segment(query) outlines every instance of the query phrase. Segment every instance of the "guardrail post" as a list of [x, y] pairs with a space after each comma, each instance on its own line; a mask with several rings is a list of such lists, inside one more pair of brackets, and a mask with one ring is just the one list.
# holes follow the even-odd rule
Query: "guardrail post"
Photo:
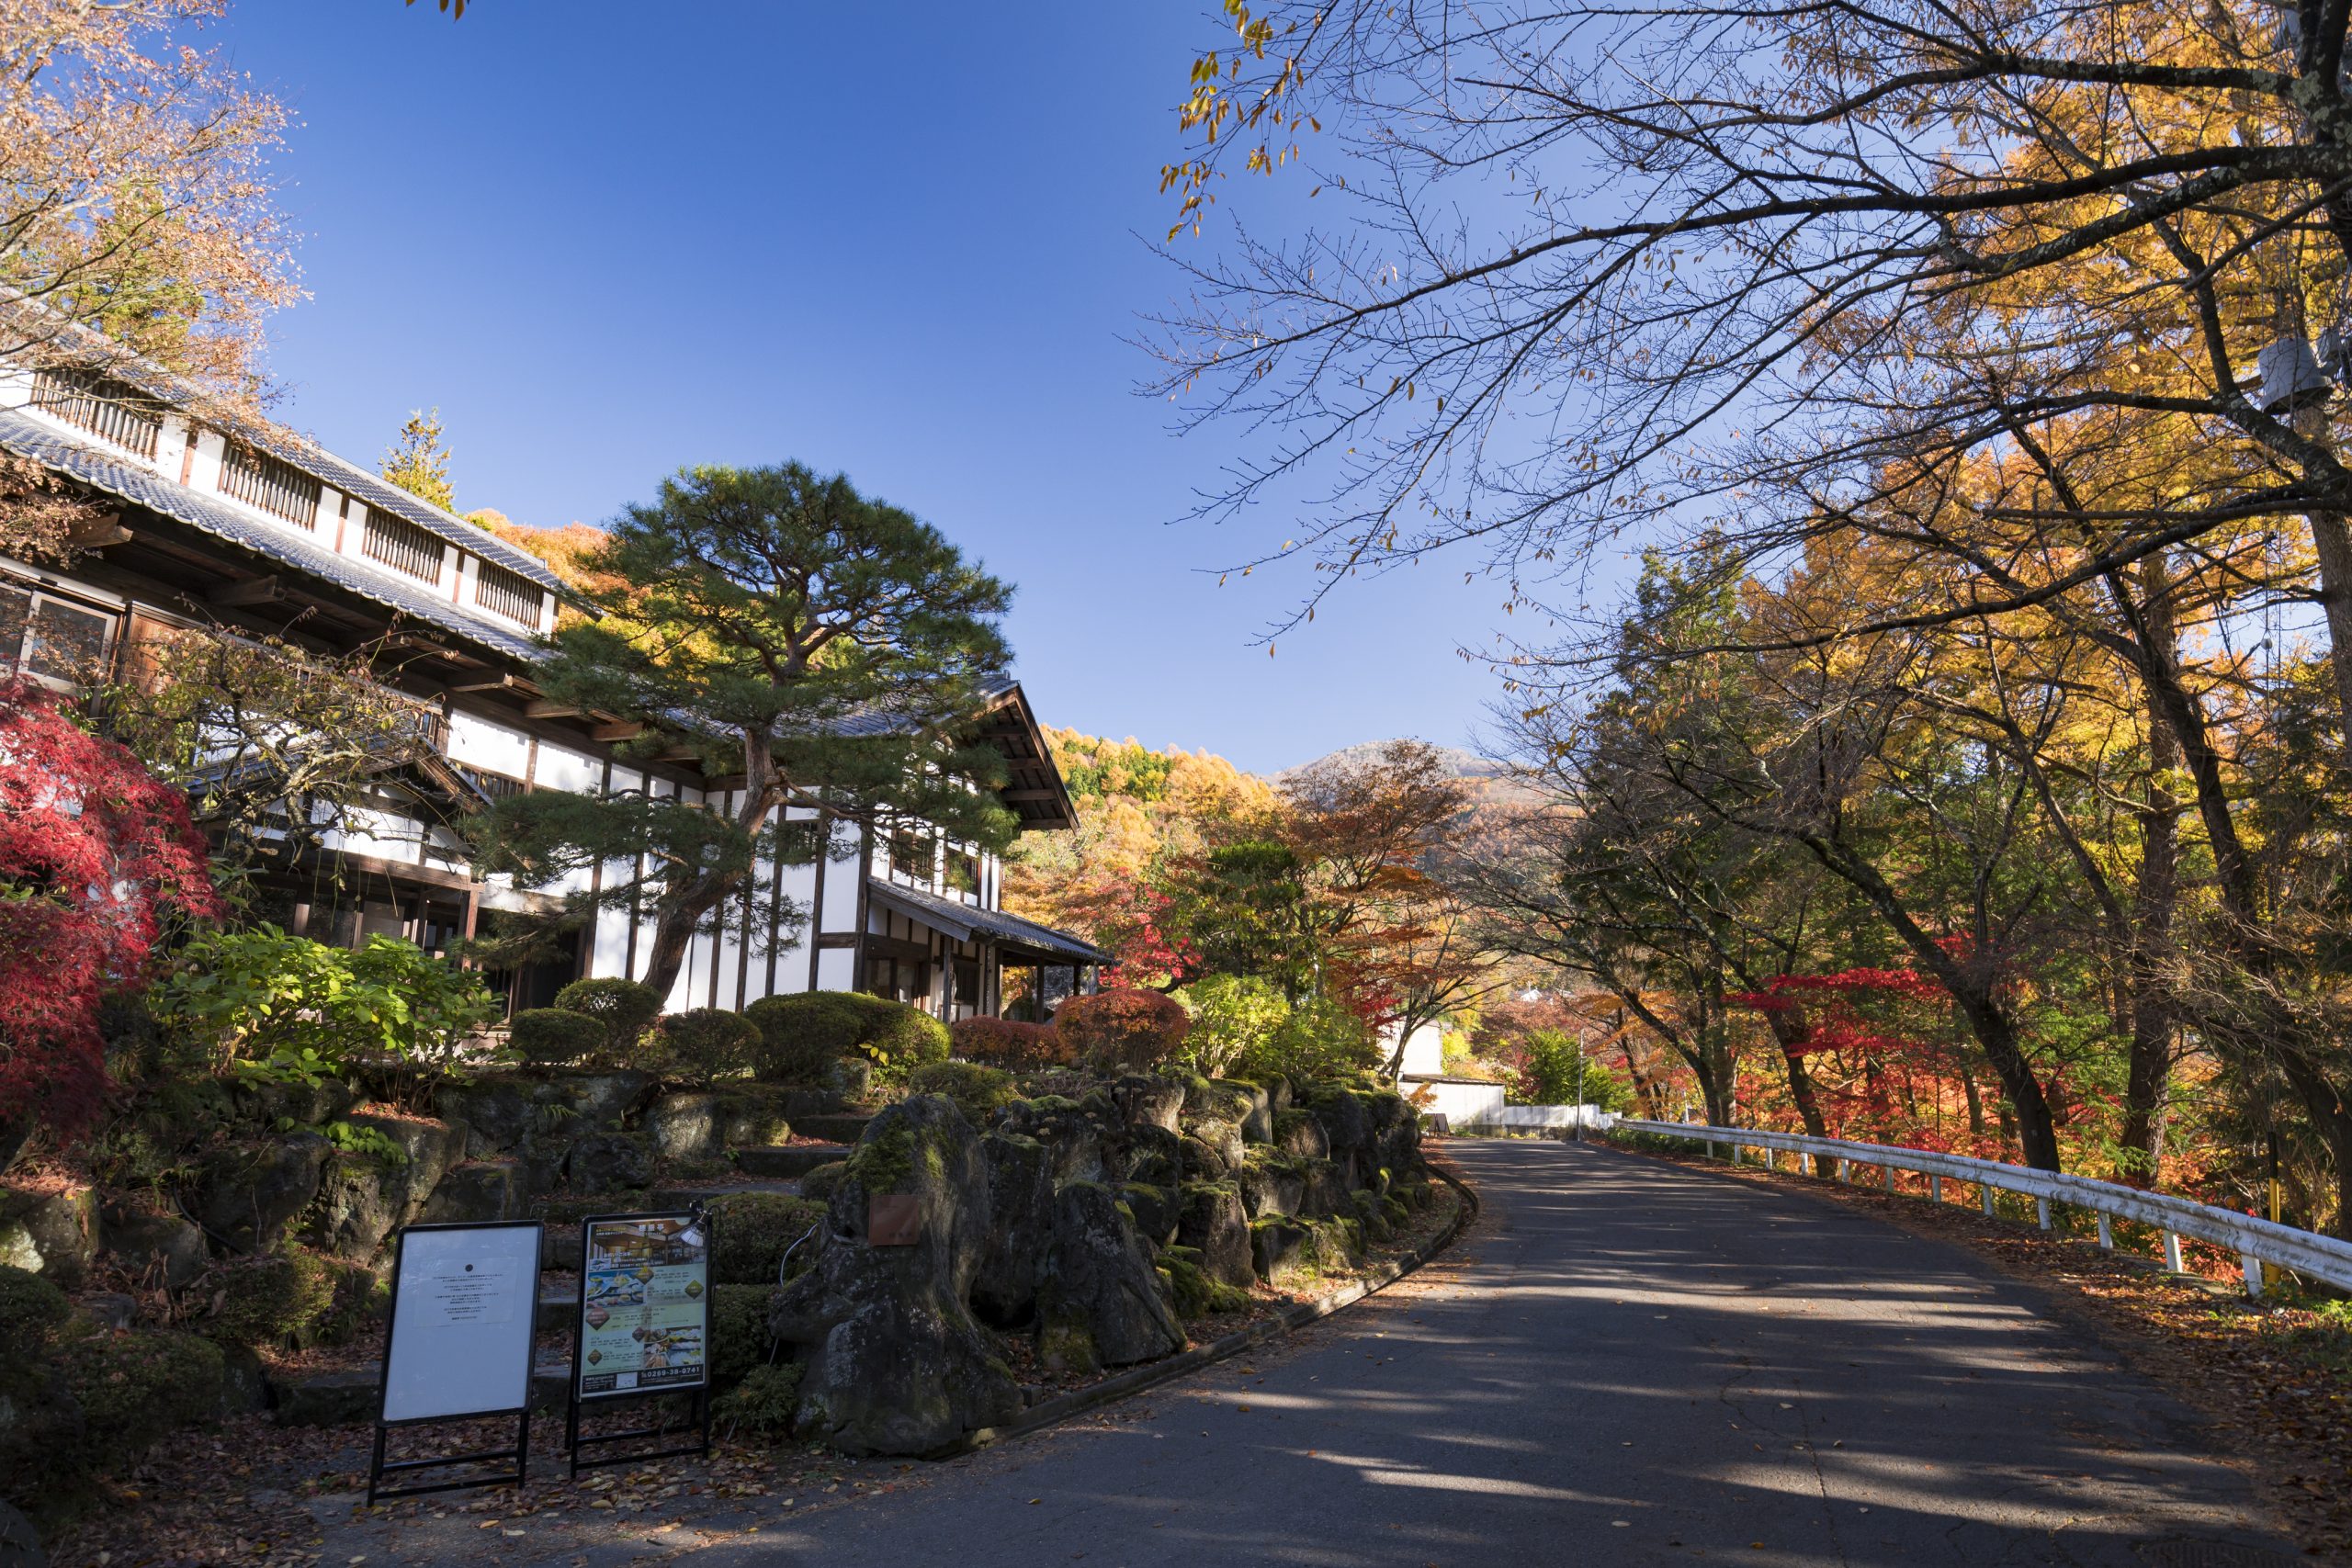
[[1929, 1173], [1930, 1198], [1931, 1201], [1940, 1204], [1943, 1200], [1940, 1173]]
[[2264, 1292], [2264, 1271], [2261, 1260], [2250, 1253], [2241, 1253], [2242, 1270], [2247, 1293], [2250, 1298], [2260, 1300]]
[[1996, 1214], [1994, 1190], [1989, 1183], [1980, 1183], [1980, 1191], [1982, 1209], [1984, 1215], [1993, 1218]]
[[1736, 1166], [1743, 1163], [1740, 1145], [1736, 1141], [1729, 1144], [1729, 1153], [1730, 1162]]
[[1896, 1168], [1890, 1163], [1883, 1168], [1885, 1190], [1892, 1195], [1896, 1190]]
[[2167, 1270], [2177, 1274], [2186, 1272], [2183, 1262], [2179, 1238], [2177, 1234], [2167, 1231], [2163, 1235], [2165, 1262]]
[[2038, 1196], [2035, 1200], [2039, 1228], [2048, 1232], [2052, 1227], [2051, 1216], [2048, 1200]]
[[2102, 1211], [2097, 1216], [2098, 1245], [2102, 1249], [2112, 1250], [2113, 1245], [2109, 1216]]
[[1846, 1158], [1841, 1157], [1837, 1160], [1836, 1178], [1839, 1183], [1847, 1183], [1849, 1179], [1849, 1164]]

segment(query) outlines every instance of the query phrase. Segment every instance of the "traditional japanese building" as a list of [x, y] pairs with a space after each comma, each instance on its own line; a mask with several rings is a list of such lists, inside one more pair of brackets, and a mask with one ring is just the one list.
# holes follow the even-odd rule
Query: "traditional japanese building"
[[[729, 807], [732, 791], [686, 760], [650, 761], [616, 753], [635, 728], [549, 701], [533, 681], [544, 635], [552, 631], [567, 588], [537, 557], [282, 429], [208, 406], [142, 373], [0, 366], [0, 450], [34, 462], [107, 510], [70, 571], [0, 558], [0, 667], [62, 685], [104, 671], [119, 680], [170, 656], [175, 630], [201, 626], [274, 637], [325, 655], [376, 649], [381, 678], [414, 711], [413, 743], [388, 748], [366, 808], [319, 837], [322, 849], [271, 877], [272, 908], [293, 931], [346, 946], [386, 932], [438, 952], [506, 913], [551, 913], [566, 892], [600, 886], [607, 867], [546, 889], [525, 890], [473, 878], [454, 824], [497, 795], [524, 790], [631, 791]], [[910, 820], [883, 832], [795, 806], [783, 831], [809, 836], [813, 864], [760, 864], [764, 888], [810, 913], [802, 931], [763, 930], [748, 898], [718, 933], [697, 936], [668, 1005], [738, 1008], [766, 994], [858, 988], [913, 1002], [946, 1019], [999, 1011], [1007, 967], [1034, 968], [1042, 993], [1066, 992], [1106, 956], [1084, 942], [1003, 911], [1001, 863]], [[1075, 811], [1020, 684], [1007, 678], [988, 693], [971, 731], [1003, 753], [1009, 772], [1001, 796], [1028, 831], [1070, 830]], [[516, 1006], [541, 1005], [572, 977], [644, 975], [652, 922], [607, 908], [553, 957], [492, 976]]]

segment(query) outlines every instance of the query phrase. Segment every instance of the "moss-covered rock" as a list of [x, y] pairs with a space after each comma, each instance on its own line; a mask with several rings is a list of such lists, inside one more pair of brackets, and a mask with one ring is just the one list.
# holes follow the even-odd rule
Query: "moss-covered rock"
[[1229, 1182], [1210, 1183], [1192, 1182], [1183, 1187], [1182, 1213], [1178, 1229], [1178, 1242], [1200, 1254], [1200, 1267], [1214, 1280], [1231, 1286], [1247, 1286], [1254, 1277], [1249, 1218], [1237, 1186]]
[[1321, 1122], [1312, 1111], [1293, 1108], [1277, 1112], [1273, 1119], [1273, 1144], [1282, 1153], [1302, 1158], [1317, 1159], [1329, 1157], [1330, 1145]]
[[1193, 1248], [1176, 1245], [1162, 1251], [1157, 1267], [1168, 1283], [1179, 1314], [1188, 1321], [1210, 1314], [1246, 1311], [1250, 1304], [1250, 1292], [1212, 1279], [1201, 1267], [1201, 1255]]
[[116, 1267], [143, 1284], [176, 1292], [188, 1284], [208, 1266], [209, 1257], [200, 1230], [178, 1214], [162, 1213], [133, 1201], [124, 1200], [101, 1205], [99, 1242]]
[[1306, 1188], [1305, 1161], [1276, 1152], [1272, 1146], [1260, 1145], [1250, 1148], [1241, 1168], [1232, 1178], [1241, 1195], [1244, 1210], [1253, 1218], [1269, 1213], [1290, 1214], [1300, 1213]]
[[1141, 1182], [1126, 1182], [1118, 1187], [1120, 1200], [1132, 1216], [1138, 1234], [1154, 1250], [1164, 1249], [1175, 1240], [1184, 1207], [1184, 1194], [1181, 1188]]
[[1083, 1328], [1101, 1364], [1114, 1366], [1152, 1359], [1183, 1348], [1184, 1338], [1164, 1283], [1153, 1268], [1150, 1253], [1113, 1189], [1097, 1182], [1062, 1182], [1056, 1194], [1053, 1235], [1039, 1284], [1040, 1353], [1070, 1329]]
[[[928, 1453], [978, 1427], [1003, 1424], [1020, 1410], [1020, 1387], [968, 1305], [991, 1229], [988, 1172], [978, 1136], [951, 1101], [920, 1095], [885, 1110], [869, 1123], [828, 1207], [825, 1245], [815, 1267], [777, 1294], [769, 1322], [775, 1336], [794, 1344], [805, 1371], [795, 1427], [802, 1434], [853, 1452]], [[876, 1247], [867, 1241], [871, 1198], [893, 1191], [915, 1199], [915, 1241], [910, 1245]]]
[[1027, 1325], [1035, 1314], [1037, 1288], [1053, 1225], [1055, 1180], [1051, 1154], [1035, 1139], [1000, 1132], [990, 1133], [981, 1143], [982, 1156], [989, 1174], [989, 1231], [969, 1299], [974, 1312], [984, 1322], [1001, 1329]]
[[848, 1161], [835, 1160], [816, 1167], [801, 1178], [799, 1185], [803, 1196], [820, 1202], [829, 1202], [846, 1179], [848, 1172]]
[[318, 1193], [323, 1168], [334, 1148], [324, 1138], [310, 1134], [299, 1134], [222, 1149], [207, 1157], [200, 1168], [197, 1217], [209, 1236], [220, 1247], [235, 1253], [253, 1255], [273, 1252]]
[[57, 1190], [0, 1190], [0, 1265], [42, 1274], [69, 1288], [80, 1284], [87, 1276], [98, 1250], [98, 1201], [96, 1190], [87, 1187]]
[[712, 1089], [666, 1094], [648, 1107], [643, 1119], [643, 1129], [660, 1156], [673, 1160], [707, 1160], [736, 1148], [775, 1146], [787, 1143], [791, 1133], [789, 1102], [803, 1092], [748, 1084]]

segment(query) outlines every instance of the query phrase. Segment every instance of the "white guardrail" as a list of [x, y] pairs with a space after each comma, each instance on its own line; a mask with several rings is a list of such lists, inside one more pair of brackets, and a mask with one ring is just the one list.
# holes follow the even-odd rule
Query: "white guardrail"
[[2181, 1273], [2179, 1238], [2186, 1236], [2238, 1253], [2248, 1294], [2261, 1296], [2265, 1264], [2352, 1291], [2352, 1243], [2188, 1200], [2091, 1179], [1955, 1155], [1769, 1131], [1618, 1118], [1615, 1128], [1726, 1146], [1735, 1164], [1744, 1148], [1762, 1149], [1769, 1168], [1777, 1151], [1835, 1160], [1838, 1179], [1847, 1180], [1854, 1165], [1879, 1168], [1891, 1192], [1896, 1169], [1927, 1175], [1931, 1201], [1942, 1201], [1942, 1182], [1948, 1179], [1977, 1185], [1984, 1213], [1993, 1213], [1995, 1189], [2032, 1196], [2041, 1228], [2051, 1228], [2050, 1204], [2068, 1204], [2095, 1213], [2100, 1247], [2112, 1248], [2111, 1217], [2146, 1224], [2162, 1232], [2165, 1267]]

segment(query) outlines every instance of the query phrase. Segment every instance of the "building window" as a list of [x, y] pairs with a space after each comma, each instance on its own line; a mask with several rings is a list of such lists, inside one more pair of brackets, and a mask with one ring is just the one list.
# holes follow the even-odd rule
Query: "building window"
[[953, 893], [977, 899], [980, 892], [980, 867], [978, 856], [967, 852], [951, 852], [946, 858], [944, 876], [947, 889]]
[[929, 884], [933, 874], [933, 835], [927, 828], [914, 824], [901, 824], [892, 829], [888, 839], [888, 851], [892, 872]]
[[483, 560], [477, 560], [475, 597], [478, 604], [498, 615], [535, 628], [540, 624], [544, 602], [544, 590], [519, 573]]
[[778, 825], [776, 857], [780, 863], [795, 865], [812, 864], [822, 856], [830, 841], [829, 824], [818, 817], [800, 819], [787, 819]]
[[443, 543], [437, 535], [421, 525], [369, 508], [362, 539], [362, 555], [425, 581], [438, 581], [443, 559]]
[[224, 458], [220, 485], [222, 494], [308, 529], [315, 525], [322, 491], [320, 481], [288, 463], [264, 453], [232, 446]]
[[19, 671], [52, 685], [79, 688], [102, 679], [117, 621], [113, 615], [37, 591], [0, 584], [0, 671]]
[[39, 370], [34, 377], [32, 406], [149, 460], [154, 457], [161, 429], [161, 418], [141, 405], [153, 402], [124, 383], [88, 370], [59, 367]]

